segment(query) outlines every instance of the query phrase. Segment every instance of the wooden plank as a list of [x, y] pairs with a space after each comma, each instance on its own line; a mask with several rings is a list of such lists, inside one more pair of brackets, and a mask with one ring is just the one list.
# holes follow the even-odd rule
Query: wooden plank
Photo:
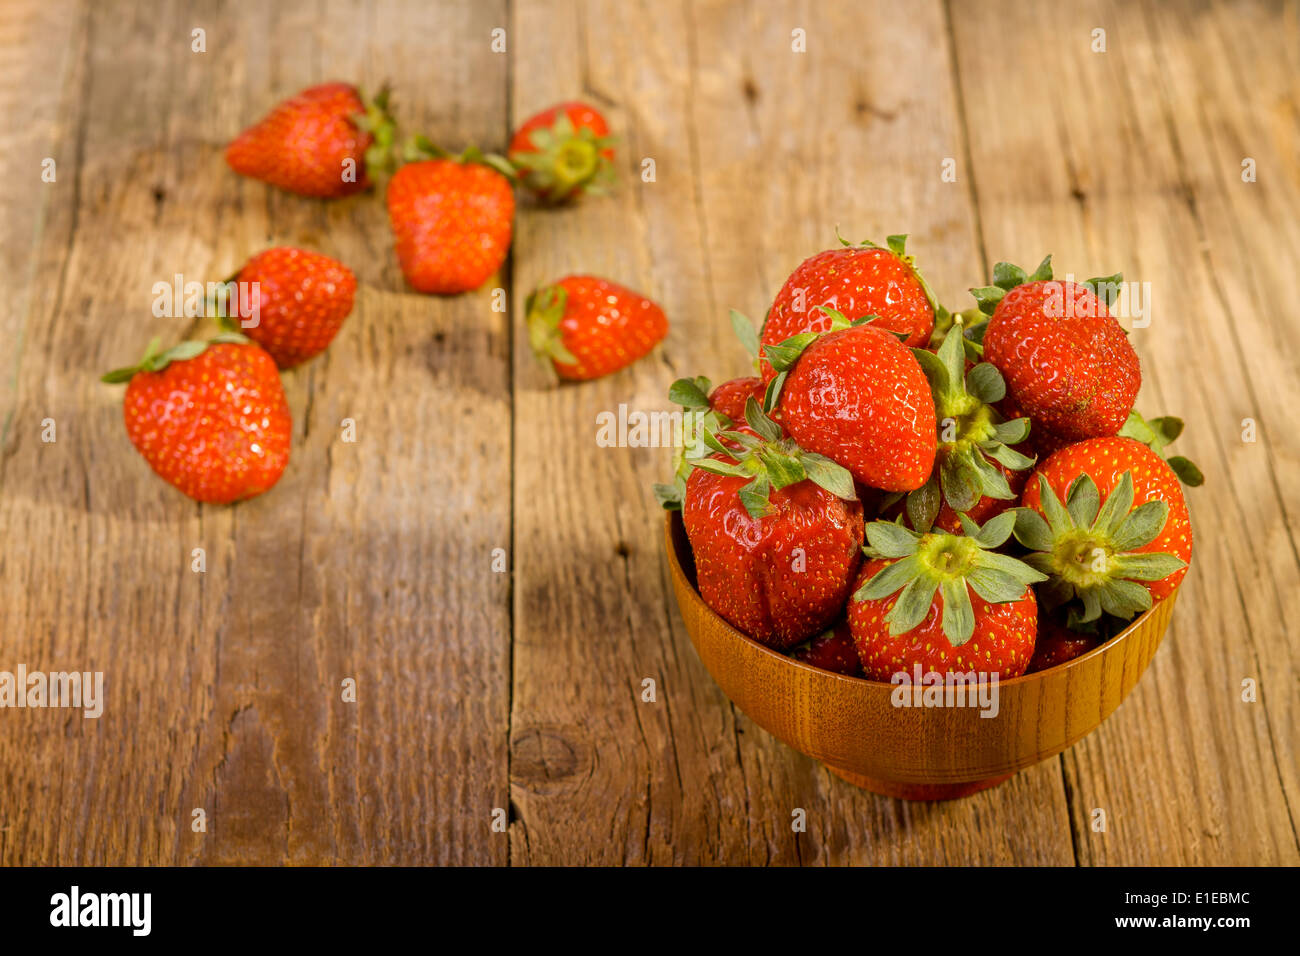
[[[1117, 715], [1064, 756], [1079, 862], [1114, 864], [1294, 864], [1300, 857], [1296, 838], [1297, 638], [1283, 623], [1298, 610], [1300, 572], [1295, 543], [1297, 501], [1284, 476], [1294, 473], [1300, 447], [1286, 417], [1298, 396], [1293, 319], [1282, 309], [1300, 261], [1294, 239], [1299, 197], [1295, 128], [1282, 121], [1298, 100], [1295, 10], [1274, 5], [1069, 3], [1046, 8], [992, 2], [952, 7], [985, 245], [991, 258], [1034, 263], [1046, 251], [1056, 252], [1057, 273], [1083, 277], [1123, 269], [1127, 279], [1150, 283], [1149, 325], [1131, 332], [1145, 369], [1139, 407], [1151, 413], [1177, 413], [1189, 423], [1178, 448], [1203, 466], [1207, 486], [1190, 492], [1197, 548], [1166, 642], [1147, 675]], [[1254, 155], [1264, 171], [1256, 184], [1241, 183], [1241, 160]], [[1260, 683], [1260, 703], [1243, 703], [1241, 683], [1247, 677]], [[1260, 441], [1242, 442], [1242, 419], [1258, 421]], [[1095, 807], [1107, 811], [1110, 827], [1100, 834], [1090, 826]], [[1107, 52], [1092, 52], [1093, 28], [1106, 29]]]
[[[439, 301], [403, 291], [379, 194], [327, 205], [280, 194], [229, 173], [220, 157], [224, 141], [286, 94], [323, 79], [396, 80], [405, 114], [437, 136], [500, 137], [505, 127], [505, 59], [488, 48], [488, 31], [504, 19], [503, 3], [428, 6], [412, 1], [379, 9], [356, 3], [134, 7], [93, 4], [86, 29], [88, 54], [70, 78], [77, 112], [56, 147], [81, 159], [63, 166], [57, 196], [73, 226], [43, 236], [33, 288], [58, 290], [32, 312], [19, 375], [15, 423], [24, 439], [6, 450], [0, 524], [12, 533], [4, 558], [0, 661], [106, 671], [107, 708], [97, 722], [54, 711], [16, 711], [0, 746], [0, 860], [31, 863], [365, 863], [506, 862], [506, 835], [491, 832], [492, 808], [505, 806], [509, 617], [507, 576], [490, 573], [491, 551], [509, 540], [509, 412], [506, 322], [491, 310], [488, 292]], [[152, 333], [179, 339], [183, 322], [149, 316], [150, 285], [179, 271], [203, 279], [225, 276], [255, 250], [277, 243], [301, 243], [344, 259], [362, 280], [356, 309], [329, 354], [284, 377], [296, 423], [293, 459], [280, 485], [262, 497], [227, 510], [195, 506], [151, 476], [122, 434], [119, 392], [97, 384], [95, 373], [132, 358]], [[61, 421], [57, 445], [33, 441], [33, 423], [49, 413]], [[207, 29], [207, 54], [190, 53], [193, 26]], [[207, 550], [207, 573], [189, 571], [194, 547]], [[341, 701], [341, 680], [357, 680], [358, 703]], [[207, 833], [189, 829], [195, 806], [208, 812]], [[356, 421], [356, 444], [340, 440], [345, 417]]]
[[[907, 805], [858, 791], [763, 733], [728, 705], [699, 663], [677, 616], [659, 548], [661, 516], [647, 489], [668, 472], [667, 451], [597, 447], [595, 417], [601, 411], [666, 409], [666, 387], [677, 375], [707, 373], [717, 380], [744, 373], [744, 355], [731, 339], [725, 310], [732, 305], [760, 317], [786, 274], [804, 257], [833, 244], [836, 224], [852, 239], [906, 230], [943, 296], [954, 296], [981, 271], [968, 184], [941, 180], [942, 160], [965, 155], [951, 71], [942, 6], [922, 3], [903, 25], [886, 4], [806, 5], [790, 10], [716, 2], [655, 9], [652, 29], [639, 11], [614, 3], [528, 4], [515, 10], [514, 119], [559, 99], [584, 95], [607, 109], [624, 140], [617, 195], [561, 212], [526, 210], [520, 214], [513, 299], [517, 306], [532, 286], [571, 271], [592, 271], [639, 288], [663, 304], [674, 326], [664, 348], [624, 373], [593, 383], [557, 388], [532, 360], [519, 325], [515, 332], [516, 583], [511, 785], [518, 816], [511, 830], [512, 863], [856, 863], [1073, 862], [1068, 816], [1059, 763], [1042, 764], [996, 790], [948, 805]], [[641, 680], [650, 677], [658, 684], [659, 703], [640, 702]], [[637, 175], [644, 156], [656, 160], [657, 181], [644, 184]], [[791, 30], [806, 30], [807, 54], [792, 53]], [[791, 832], [794, 809], [807, 810], [808, 833]]]

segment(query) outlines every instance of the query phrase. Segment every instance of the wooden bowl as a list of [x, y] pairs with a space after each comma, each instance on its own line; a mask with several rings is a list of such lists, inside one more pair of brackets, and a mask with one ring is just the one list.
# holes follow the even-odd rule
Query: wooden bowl
[[1117, 707], [1145, 671], [1165, 632], [1177, 593], [1152, 607], [1120, 634], [1089, 653], [1057, 667], [999, 682], [997, 716], [983, 718], [976, 707], [895, 707], [891, 701], [895, 685], [836, 674], [797, 661], [751, 640], [707, 606], [696, 590], [693, 556], [679, 512], [670, 512], [666, 522], [666, 548], [679, 608], [697, 653], [721, 690], [757, 724], [795, 749], [824, 763], [836, 775], [867, 790], [898, 798], [928, 800], [962, 797], [1001, 783], [1020, 770], [1063, 751], [1096, 728]]

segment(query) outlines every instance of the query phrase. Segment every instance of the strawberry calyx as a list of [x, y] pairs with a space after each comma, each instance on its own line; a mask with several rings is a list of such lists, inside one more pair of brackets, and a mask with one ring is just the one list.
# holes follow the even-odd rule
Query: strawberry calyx
[[1131, 409], [1125, 424], [1118, 432], [1120, 436], [1132, 438], [1146, 445], [1166, 462], [1185, 486], [1200, 487], [1204, 482], [1204, 476], [1198, 466], [1184, 456], [1178, 455], [1165, 457], [1162, 450], [1180, 436], [1185, 426], [1181, 419], [1171, 416], [1146, 419], [1135, 409]]
[[551, 126], [534, 129], [528, 137], [534, 151], [513, 151], [509, 158], [523, 183], [549, 203], [562, 203], [581, 193], [601, 194], [607, 191], [615, 176], [613, 164], [606, 153], [616, 141], [615, 137], [598, 135], [588, 127], [576, 128], [566, 111], [561, 110]]
[[938, 426], [937, 467], [925, 485], [907, 495], [906, 510], [913, 527], [922, 534], [930, 530], [944, 500], [957, 513], [969, 511], [983, 497], [1009, 501], [1016, 497], [997, 463], [1014, 472], [1032, 467], [1036, 461], [1009, 447], [1027, 439], [1031, 425], [1028, 417], [1005, 421], [992, 406], [1007, 394], [1003, 376], [991, 363], [981, 362], [965, 373], [964, 322], [958, 316], [936, 353], [923, 349], [911, 349], [930, 383]]
[[971, 591], [988, 603], [1006, 603], [1023, 599], [1030, 585], [1047, 580], [1047, 575], [1022, 561], [995, 551], [1011, 536], [1017, 518], [1012, 510], [991, 518], [982, 528], [965, 515], [960, 515], [964, 532], [961, 536], [939, 531], [915, 532], [899, 522], [876, 521], [865, 524], [867, 544], [863, 552], [870, 558], [897, 559], [864, 582], [852, 598], [857, 601], [882, 600], [899, 592], [897, 601], [885, 616], [891, 636], [901, 635], [924, 623], [937, 592], [942, 592], [943, 606], [941, 625], [945, 636], [954, 648], [964, 645], [974, 635], [975, 619]]
[[[992, 315], [998, 304], [1007, 293], [1018, 286], [1039, 281], [1051, 281], [1054, 277], [1051, 262], [1052, 255], [1048, 254], [1031, 274], [1016, 265], [1006, 261], [996, 263], [993, 273], [993, 285], [969, 289], [984, 315]], [[1092, 278], [1076, 284], [1086, 287], [1109, 307], [1113, 305], [1119, 293], [1119, 287], [1123, 279], [1121, 272], [1109, 276]]]
[[1049, 610], [1078, 597], [1084, 612], [1073, 619], [1081, 623], [1096, 621], [1103, 612], [1127, 620], [1152, 607], [1151, 593], [1140, 582], [1160, 580], [1186, 566], [1182, 559], [1170, 553], [1137, 551], [1158, 537], [1168, 519], [1169, 505], [1159, 498], [1133, 508], [1134, 490], [1132, 471], [1126, 471], [1103, 503], [1094, 480], [1086, 472], [1071, 482], [1063, 504], [1042, 473], [1038, 477], [1042, 515], [1030, 508], [1015, 509], [1015, 538], [1031, 552], [1023, 561], [1047, 575], [1050, 581], [1040, 590], [1040, 599]]
[[567, 307], [568, 291], [560, 284], [539, 287], [527, 297], [525, 312], [530, 345], [535, 355], [544, 360], [549, 359], [568, 365], [575, 365], [579, 361], [564, 344], [560, 326]]
[[413, 162], [440, 159], [462, 164], [475, 164], [487, 166], [514, 182], [519, 174], [517, 168], [505, 157], [495, 153], [486, 153], [475, 145], [469, 145], [461, 154], [453, 154], [433, 142], [424, 134], [417, 134], [406, 141], [402, 148], [402, 161]]
[[699, 433], [699, 440], [712, 452], [726, 456], [726, 460], [710, 456], [691, 459], [690, 466], [713, 474], [750, 479], [737, 493], [750, 517], [759, 519], [774, 512], [770, 500], [770, 493], [808, 479], [845, 501], [857, 501], [857, 496], [852, 476], [848, 470], [827, 457], [803, 450], [792, 439], [785, 437], [780, 427], [765, 414], [755, 399], [751, 395], [746, 402], [746, 422], [753, 431], [728, 430], [716, 431], [704, 426]]
[[396, 124], [390, 110], [391, 88], [385, 83], [373, 98], [367, 98], [360, 89], [358, 93], [365, 108], [363, 112], [352, 115], [351, 120], [356, 129], [371, 135], [373, 140], [364, 155], [367, 173], [373, 176], [390, 172], [397, 166], [394, 151]]
[[669, 400], [682, 407], [681, 439], [674, 450], [674, 478], [672, 484], [654, 483], [652, 490], [659, 505], [667, 510], [680, 510], [684, 501], [686, 481], [694, 467], [693, 461], [713, 455], [713, 450], [700, 439], [704, 430], [722, 432], [734, 425], [728, 416], [711, 408], [707, 397], [713, 385], [706, 376], [677, 379], [669, 388]]
[[[763, 405], [763, 410], [770, 412], [776, 408], [780, 394], [788, 374], [808, 347], [823, 336], [855, 327], [866, 326], [880, 318], [877, 314], [869, 314], [851, 322], [841, 311], [825, 306], [816, 306], [831, 319], [831, 326], [824, 331], [799, 333], [778, 343], [761, 346], [762, 357], [766, 359], [777, 373], [769, 383]], [[744, 342], [744, 336], [738, 319], [743, 320], [745, 325], [750, 324], [744, 316], [733, 311], [733, 325]], [[882, 329], [902, 341], [906, 341], [907, 334], [888, 329]]]
[[190, 340], [184, 341], [164, 351], [161, 347], [161, 338], [155, 338], [150, 342], [143, 357], [137, 365], [112, 370], [101, 377], [102, 383], [117, 384], [128, 382], [139, 372], [157, 372], [167, 367], [170, 363], [188, 360], [196, 357], [213, 344], [247, 344], [251, 341], [243, 335], [233, 332], [223, 332], [206, 341], [198, 340]]

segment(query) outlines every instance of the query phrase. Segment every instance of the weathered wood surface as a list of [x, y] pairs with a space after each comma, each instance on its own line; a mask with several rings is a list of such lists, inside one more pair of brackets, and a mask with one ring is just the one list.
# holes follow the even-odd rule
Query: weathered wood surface
[[[0, 8], [3, 195], [0, 411], [0, 668], [104, 669], [108, 702], [98, 721], [55, 710], [0, 710], [0, 863], [1297, 863], [1297, 737], [1297, 547], [1297, 327], [1287, 292], [1300, 267], [1300, 33], [1294, 4], [916, 3], [900, 18], [889, 4], [461, 2], [122, 5], [17, 0]], [[903, 230], [942, 298], [956, 304], [999, 258], [1030, 263], [1052, 250], [1060, 271], [1150, 281], [1151, 324], [1132, 333], [1146, 373], [1140, 408], [1187, 418], [1183, 449], [1204, 467], [1208, 486], [1191, 494], [1198, 551], [1163, 648], [1124, 706], [1088, 739], [998, 788], [952, 804], [906, 804], [857, 791], [764, 733], [728, 704], [695, 657], [673, 602], [649, 483], [665, 477], [666, 450], [598, 446], [597, 413], [667, 408], [666, 385], [681, 374], [741, 375], [745, 362], [725, 319], [730, 306], [759, 318], [788, 270], [833, 240], [835, 227], [854, 240]], [[233, 176], [220, 160], [223, 143], [277, 99], [315, 81], [393, 82], [402, 116], [448, 143], [501, 148], [513, 123], [552, 101], [581, 96], [606, 109], [622, 140], [615, 194], [558, 213], [521, 205], [512, 260], [487, 290], [446, 300], [404, 291], [379, 197], [311, 203]], [[185, 322], [149, 314], [153, 281], [226, 276], [251, 252], [274, 243], [298, 243], [343, 258], [362, 280], [357, 308], [329, 353], [285, 377], [296, 428], [290, 469], [272, 493], [229, 509], [195, 506], [153, 478], [124, 438], [117, 392], [96, 382], [97, 372], [133, 359], [151, 335], [183, 336]], [[527, 353], [522, 301], [537, 283], [572, 272], [601, 273], [656, 297], [674, 324], [666, 345], [626, 373], [562, 388]], [[507, 549], [510, 574], [492, 572], [493, 548]], [[190, 52], [193, 28], [207, 29], [208, 53]], [[57, 160], [57, 183], [40, 183], [42, 158]], [[1259, 682], [1259, 702], [1240, 701], [1244, 678]], [[492, 28], [507, 29], [507, 53], [491, 51]], [[509, 313], [491, 311], [493, 287], [506, 290]], [[207, 572], [189, 570], [194, 547], [207, 549]], [[1241, 182], [1243, 158], [1257, 161], [1258, 182]], [[41, 442], [42, 419], [56, 419], [58, 441]], [[357, 443], [341, 441], [342, 419], [356, 420]], [[1106, 29], [1107, 52], [1092, 53], [1093, 28]], [[346, 677], [357, 679], [358, 702], [340, 699]], [[794, 809], [807, 811], [808, 832], [791, 832]], [[208, 832], [191, 831], [195, 807], [207, 812]], [[1258, 442], [1242, 442], [1245, 418], [1258, 423]]]

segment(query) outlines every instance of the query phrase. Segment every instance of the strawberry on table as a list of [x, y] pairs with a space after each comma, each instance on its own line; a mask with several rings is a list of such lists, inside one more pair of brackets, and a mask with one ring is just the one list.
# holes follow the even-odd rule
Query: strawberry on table
[[519, 181], [544, 201], [558, 203], [575, 198], [582, 194], [603, 192], [613, 179], [613, 150], [607, 122], [600, 112], [588, 104], [574, 101], [557, 104], [530, 117], [521, 125], [512, 138], [507, 152], [508, 158], [519, 172]]
[[865, 526], [871, 557], [863, 566], [847, 614], [866, 678], [887, 681], [898, 672], [912, 673], [918, 663], [922, 672], [996, 674], [1005, 679], [1023, 673], [1033, 653], [1037, 625], [1037, 605], [1032, 585], [1046, 577], [1020, 561], [994, 551], [1010, 536], [1016, 515], [1006, 511], [980, 528], [965, 518], [963, 536], [934, 531], [923, 535], [897, 524], [877, 520]]
[[356, 286], [355, 276], [344, 264], [324, 255], [291, 247], [276, 247], [255, 255], [246, 262], [232, 281], [254, 287], [246, 306], [230, 310], [231, 325], [266, 349], [281, 369], [292, 367], [324, 351], [352, 310]]
[[1192, 528], [1178, 478], [1168, 464], [1144, 444], [1126, 437], [1104, 437], [1081, 442], [1062, 449], [1043, 462], [1027, 484], [1014, 529], [1018, 541], [1032, 551], [1024, 560], [1051, 578], [1040, 590], [1046, 607], [1052, 608], [1077, 598], [1082, 604], [1081, 622], [1097, 621], [1102, 612], [1127, 620], [1171, 594], [1184, 577], [1192, 552]]
[[997, 263], [993, 286], [972, 290], [982, 310], [991, 315], [982, 342], [985, 359], [995, 365], [1005, 378], [1010, 396], [1021, 410], [1054, 434], [1073, 441], [1116, 434], [1124, 425], [1141, 383], [1140, 363], [1121, 326], [1108, 312], [1109, 292], [1122, 278], [1118, 275], [1079, 283], [1053, 280], [1049, 255], [1031, 276], [1010, 263]]
[[790, 655], [795, 659], [819, 668], [850, 676], [862, 675], [862, 666], [847, 619], [841, 621], [836, 625], [795, 648]]
[[[902, 334], [908, 347], [925, 346], [935, 326], [936, 303], [905, 249], [906, 235], [889, 236], [885, 248], [868, 242], [856, 247], [841, 239], [844, 248], [826, 250], [806, 260], [790, 275], [776, 297], [761, 330], [762, 345], [776, 345], [800, 333], [830, 331], [832, 324], [831, 310], [845, 315], [851, 322], [874, 315], [873, 325]], [[777, 373], [765, 360], [761, 367], [764, 381], [770, 381]]]
[[833, 321], [831, 332], [798, 334], [776, 345], [764, 345], [764, 354], [778, 372], [770, 387], [768, 407], [778, 407], [783, 425], [802, 448], [826, 456], [847, 468], [862, 484], [890, 492], [911, 491], [923, 486], [930, 477], [936, 453], [936, 424], [929, 383], [917, 359], [893, 334], [869, 324], [850, 325], [843, 315], [830, 310]]
[[716, 454], [692, 461], [694, 469], [686, 483], [682, 517], [695, 559], [700, 595], [713, 610], [755, 640], [777, 650], [786, 650], [829, 627], [841, 614], [862, 556], [863, 520], [849, 473], [829, 460], [801, 450], [751, 401], [747, 409], [749, 428], [703, 435]]
[[186, 341], [163, 353], [154, 341], [139, 365], [107, 373], [102, 380], [111, 383], [128, 382], [124, 402], [124, 418], [130, 441], [160, 477], [200, 503], [227, 504], [263, 493], [277, 482], [288, 463], [292, 422], [276, 364], [267, 352], [239, 336], [223, 335], [209, 342]]
[[539, 358], [550, 361], [559, 377], [566, 380], [590, 380], [618, 371], [649, 353], [668, 333], [668, 321], [662, 309], [644, 295], [599, 277], [586, 275], [572, 275], [537, 289], [528, 298], [526, 308], [530, 345]]
[[410, 155], [430, 155], [436, 158], [414, 160], [399, 168], [388, 184], [386, 200], [400, 266], [408, 283], [417, 291], [436, 294], [455, 294], [479, 288], [502, 266], [510, 247], [515, 207], [513, 187], [501, 167], [504, 161], [471, 148], [459, 157], [449, 157], [420, 137]]
[[369, 174], [385, 164], [393, 136], [393, 124], [387, 112], [388, 91], [383, 90], [368, 104], [356, 87], [342, 83], [330, 83], [311, 87], [276, 105], [266, 117], [243, 132], [226, 148], [226, 162], [236, 172], [301, 195], [322, 198], [338, 198], [364, 190], [371, 185]]

